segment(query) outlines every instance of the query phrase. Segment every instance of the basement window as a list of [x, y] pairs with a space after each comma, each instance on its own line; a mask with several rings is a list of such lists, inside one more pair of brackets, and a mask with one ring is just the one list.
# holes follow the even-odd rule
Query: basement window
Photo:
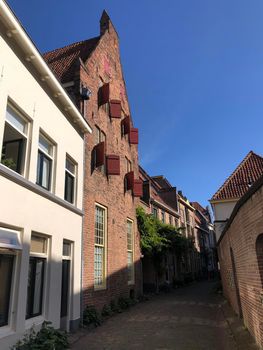
[[25, 167], [26, 151], [27, 144], [28, 126], [28, 121], [23, 117], [19, 111], [10, 105], [8, 105], [6, 111], [6, 118], [4, 132], [2, 149], [1, 156], [1, 163], [16, 172], [22, 175], [24, 174]]

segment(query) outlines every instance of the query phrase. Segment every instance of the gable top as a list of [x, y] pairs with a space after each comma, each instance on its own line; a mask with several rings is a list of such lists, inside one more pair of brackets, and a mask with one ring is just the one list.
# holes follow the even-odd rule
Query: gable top
[[96, 47], [99, 41], [100, 37], [96, 37], [90, 39], [70, 44], [64, 47], [53, 50], [42, 55], [45, 61], [46, 61], [51, 69], [55, 74], [58, 79], [63, 83], [73, 81], [76, 69], [76, 65], [80, 59], [85, 62]]
[[246, 193], [253, 183], [259, 179], [263, 173], [263, 158], [252, 151], [250, 151], [247, 155], [234, 171], [227, 179], [224, 183], [219, 189], [212, 197], [211, 201], [215, 200], [238, 199], [242, 197]]
[[153, 176], [151, 177], [153, 181], [157, 183], [161, 189], [165, 189], [172, 188], [172, 186], [169, 182], [163, 175], [158, 175], [160, 176]]

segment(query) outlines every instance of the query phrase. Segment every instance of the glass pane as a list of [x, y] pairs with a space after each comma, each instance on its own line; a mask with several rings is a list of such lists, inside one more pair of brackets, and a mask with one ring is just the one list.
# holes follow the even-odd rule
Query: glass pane
[[1, 278], [0, 299], [0, 327], [8, 324], [9, 306], [10, 302], [11, 286], [12, 281], [13, 263], [14, 258], [13, 256], [5, 255], [0, 255], [0, 274]]
[[21, 246], [19, 242], [19, 232], [3, 228], [0, 227], [0, 247], [5, 247], [15, 249], [21, 249]]
[[75, 202], [74, 201], [74, 177], [70, 175], [70, 174], [66, 172], [65, 177], [65, 192], [64, 199], [71, 203]]
[[42, 155], [39, 151], [38, 153], [38, 157], [37, 168], [37, 184], [41, 184], [41, 163]]
[[19, 114], [13, 109], [9, 106], [7, 106], [6, 115], [6, 119], [9, 122], [20, 131], [23, 133], [26, 133], [26, 126], [27, 124], [25, 120], [19, 116]]
[[95, 226], [95, 244], [102, 245], [104, 245], [104, 217], [105, 211], [104, 209], [100, 207], [96, 207]]
[[67, 158], [66, 161], [66, 169], [72, 173], [73, 174], [75, 174], [75, 165], [72, 161]]
[[71, 254], [71, 244], [67, 242], [63, 242], [63, 256], [70, 256]]
[[47, 239], [43, 237], [32, 235], [31, 240], [31, 246], [30, 251], [36, 253], [44, 253], [44, 255], [47, 251]]
[[128, 221], [127, 221], [127, 249], [131, 251], [133, 250], [133, 237], [132, 226], [132, 222]]
[[98, 286], [103, 284], [103, 279], [104, 275], [103, 271], [104, 253], [104, 248], [102, 247], [95, 246], [94, 263], [94, 284]]
[[52, 156], [52, 150], [53, 148], [51, 144], [44, 136], [40, 135], [39, 138], [39, 148], [46, 153]]
[[51, 160], [47, 159], [44, 155], [42, 162], [42, 181], [41, 185], [46, 188], [49, 189], [50, 181], [50, 176], [51, 164]]
[[40, 314], [42, 310], [42, 289], [43, 279], [44, 265], [44, 261], [42, 260], [38, 260], [37, 262], [36, 260], [35, 273], [35, 283], [34, 287], [33, 306], [33, 315], [38, 314]]
[[70, 261], [68, 260], [63, 260], [62, 263], [62, 276], [61, 295], [61, 315], [59, 316], [63, 317], [67, 316], [68, 312], [68, 301], [70, 274]]

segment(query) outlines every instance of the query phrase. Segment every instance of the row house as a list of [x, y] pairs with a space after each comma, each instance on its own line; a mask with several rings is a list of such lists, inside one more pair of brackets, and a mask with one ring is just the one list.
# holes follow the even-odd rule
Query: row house
[[217, 271], [217, 264], [216, 241], [214, 227], [212, 221], [212, 217], [208, 207], [204, 208], [197, 202], [192, 202], [191, 204], [195, 209], [195, 245], [200, 257], [200, 269], [203, 276], [210, 278], [214, 277]]
[[45, 60], [67, 91], [93, 129], [93, 136], [85, 139], [84, 223], [83, 242], [83, 275], [82, 279], [83, 299], [83, 308], [87, 305], [93, 305], [100, 308], [119, 297], [135, 296], [141, 294], [141, 266], [140, 239], [136, 219], [136, 208], [139, 204], [142, 191], [142, 183], [139, 178], [138, 157], [138, 129], [134, 127], [128, 101], [120, 58], [119, 43], [119, 37], [107, 13], [104, 11], [100, 20], [100, 33], [97, 37], [71, 44], [44, 54]]
[[223, 184], [212, 197], [210, 201], [214, 214], [214, 221], [216, 237], [217, 241], [218, 241], [225, 226], [235, 206], [238, 201], [261, 176], [263, 173], [263, 158], [252, 151], [250, 151], [247, 155], [228, 178], [227, 178]]
[[52, 321], [55, 328], [72, 329], [78, 326], [81, 317], [80, 302], [81, 280], [81, 255], [83, 215], [84, 153], [84, 135], [91, 132], [91, 128], [75, 106], [47, 65], [11, 10], [4, 1], [0, 1], [0, 143], [1, 150], [0, 171], [0, 191], [1, 195], [0, 212], [0, 274], [1, 278], [0, 297], [0, 349], [8, 349], [33, 326], [39, 327], [44, 320]]
[[[164, 176], [158, 176], [150, 177], [142, 167], [140, 167], [140, 178], [143, 183], [143, 193], [140, 204], [144, 209], [146, 213], [151, 214], [162, 222], [171, 225], [175, 227], [179, 227], [180, 218], [178, 210], [178, 200], [177, 191]], [[173, 284], [174, 280], [178, 278], [178, 268], [176, 258], [171, 254], [167, 254], [162, 262], [163, 268], [163, 273], [158, 278], [158, 283], [160, 286]], [[156, 272], [154, 268], [152, 260], [150, 257], [144, 256], [142, 260], [143, 278], [143, 283], [144, 291], [155, 291], [157, 282]]]

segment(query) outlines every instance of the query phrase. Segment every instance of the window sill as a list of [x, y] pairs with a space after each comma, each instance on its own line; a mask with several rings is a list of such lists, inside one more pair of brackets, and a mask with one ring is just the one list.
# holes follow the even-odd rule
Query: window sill
[[29, 319], [26, 320], [25, 325], [25, 329], [27, 330], [31, 328], [33, 326], [37, 326], [42, 324], [45, 320], [43, 316], [41, 315], [39, 316], [33, 317]]
[[101, 286], [94, 286], [94, 291], [102, 291], [107, 289], [105, 285]]
[[42, 187], [26, 179], [21, 175], [1, 164], [0, 165], [0, 175], [17, 184], [51, 201], [81, 216], [83, 216], [83, 211], [79, 209], [65, 200], [58, 197]]
[[0, 339], [5, 337], [10, 336], [16, 333], [15, 332], [15, 331], [10, 328], [10, 326], [2, 326], [4, 327], [0, 327]]

